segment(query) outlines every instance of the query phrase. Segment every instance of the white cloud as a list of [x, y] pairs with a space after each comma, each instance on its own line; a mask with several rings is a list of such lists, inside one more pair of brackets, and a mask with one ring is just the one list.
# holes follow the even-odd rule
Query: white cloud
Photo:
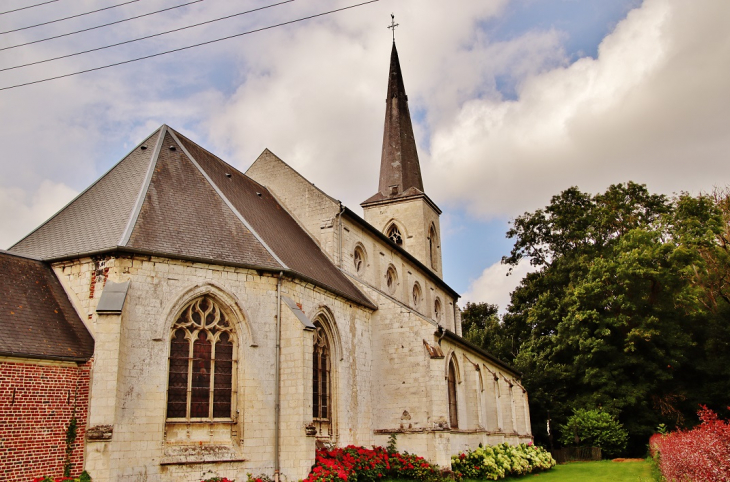
[[667, 0], [646, 0], [641, 8], [633, 10], [600, 45], [598, 59], [584, 58], [571, 64], [526, 77], [518, 88], [518, 100], [511, 102], [494, 99], [474, 99], [464, 102], [452, 124], [433, 133], [429, 175], [442, 181], [436, 186], [437, 196], [468, 205], [470, 212], [483, 216], [513, 215], [548, 204], [550, 196], [572, 185], [594, 192], [604, 190], [611, 183], [632, 180], [648, 184], [649, 189], [669, 193], [681, 190], [696, 191], [730, 183], [730, 170], [727, 165], [730, 142], [726, 127], [730, 124], [730, 89], [730, 2], [674, 2]]
[[510, 295], [519, 284], [526, 274], [535, 270], [527, 261], [521, 262], [510, 271], [510, 266], [502, 264], [498, 262], [484, 269], [479, 278], [471, 282], [469, 288], [460, 301], [460, 305], [464, 306], [468, 302], [474, 303], [485, 302], [498, 305], [500, 313], [504, 313], [510, 302]]
[[73, 199], [78, 193], [64, 184], [47, 180], [43, 180], [35, 192], [29, 193], [19, 188], [0, 188], [0, 224], [4, 227], [0, 232], [0, 248], [6, 249], [16, 242], [59, 210], [63, 206]]

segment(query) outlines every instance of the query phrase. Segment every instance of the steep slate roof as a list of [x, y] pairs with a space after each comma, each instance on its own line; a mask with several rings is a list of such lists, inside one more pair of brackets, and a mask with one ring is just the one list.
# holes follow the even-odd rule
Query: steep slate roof
[[0, 251], [0, 299], [0, 355], [16, 357], [62, 360], [84, 362], [93, 355], [94, 341], [73, 307], [64, 290], [50, 267], [46, 264], [40, 261], [14, 255], [4, 251]]
[[389, 77], [386, 102], [386, 110], [378, 193], [367, 200], [362, 204], [400, 196], [407, 192], [411, 195], [424, 192], [420, 166], [404, 84], [396, 46], [394, 41], [391, 53]]
[[209, 152], [175, 131], [163, 125], [100, 179], [45, 223], [11, 248], [12, 252], [50, 261], [114, 251], [134, 252], [284, 272], [304, 279], [367, 307], [376, 308], [332, 263], [309, 236], [265, 188]]

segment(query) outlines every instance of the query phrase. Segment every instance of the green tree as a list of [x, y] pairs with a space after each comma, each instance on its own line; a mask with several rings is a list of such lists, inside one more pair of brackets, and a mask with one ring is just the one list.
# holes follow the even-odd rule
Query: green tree
[[464, 338], [487, 351], [497, 357], [504, 360], [513, 358], [513, 345], [510, 338], [506, 334], [502, 326], [500, 318], [498, 314], [498, 306], [494, 304], [484, 303], [472, 303], [468, 302], [461, 313], [462, 331]]
[[562, 434], [560, 441], [563, 445], [585, 447], [600, 447], [604, 455], [612, 456], [621, 452], [626, 448], [628, 433], [618, 421], [610, 414], [601, 410], [575, 409], [565, 425], [561, 426]]
[[643, 185], [630, 183], [610, 186], [605, 193], [592, 196], [573, 187], [552, 198], [549, 207], [517, 217], [506, 235], [516, 243], [503, 263], [514, 265], [524, 259], [540, 269], [526, 276], [514, 292], [502, 325], [506, 337], [515, 341], [512, 363], [524, 373], [524, 382], [530, 393], [534, 434], [539, 439], [545, 435], [544, 425], [549, 410], [554, 424], [565, 424], [573, 407], [604, 407], [608, 412], [619, 413], [631, 436], [629, 450], [639, 454], [654, 426], [667, 419], [667, 413], [681, 413], [689, 392], [686, 375], [696, 364], [698, 327], [707, 326], [708, 311], [703, 301], [705, 294], [696, 277], [704, 270], [703, 250], [714, 250], [723, 225], [723, 218], [715, 203], [705, 197], [680, 196], [675, 199], [649, 193]]

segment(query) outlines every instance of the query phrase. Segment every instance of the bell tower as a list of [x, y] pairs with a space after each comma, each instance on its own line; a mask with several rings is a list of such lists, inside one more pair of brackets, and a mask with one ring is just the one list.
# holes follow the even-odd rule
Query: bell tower
[[397, 49], [394, 41], [392, 46], [386, 103], [386, 110], [378, 192], [362, 203], [365, 220], [383, 232], [395, 243], [402, 247], [434, 272], [437, 276], [442, 277], [440, 224], [439, 219], [442, 210], [425, 194], [423, 184], [418, 156]]

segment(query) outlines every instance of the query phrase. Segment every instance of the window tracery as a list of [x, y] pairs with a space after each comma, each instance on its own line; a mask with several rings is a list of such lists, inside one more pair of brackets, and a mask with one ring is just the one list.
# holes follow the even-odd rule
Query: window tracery
[[403, 238], [401, 233], [396, 224], [392, 224], [388, 230], [387, 235], [396, 245], [401, 246], [403, 245]]
[[354, 251], [353, 256], [353, 260], [355, 271], [358, 275], [364, 273], [365, 267], [365, 254], [363, 250], [360, 246], [357, 246]]
[[199, 420], [230, 419], [232, 414], [233, 378], [235, 363], [235, 342], [234, 329], [224, 312], [212, 298], [205, 296], [193, 301], [186, 306], [172, 327], [170, 346], [168, 384], [167, 419]]
[[391, 266], [387, 269], [385, 279], [386, 277], [386, 287], [389, 294], [394, 294], [396, 290], [397, 280], [397, 274], [395, 269]]

